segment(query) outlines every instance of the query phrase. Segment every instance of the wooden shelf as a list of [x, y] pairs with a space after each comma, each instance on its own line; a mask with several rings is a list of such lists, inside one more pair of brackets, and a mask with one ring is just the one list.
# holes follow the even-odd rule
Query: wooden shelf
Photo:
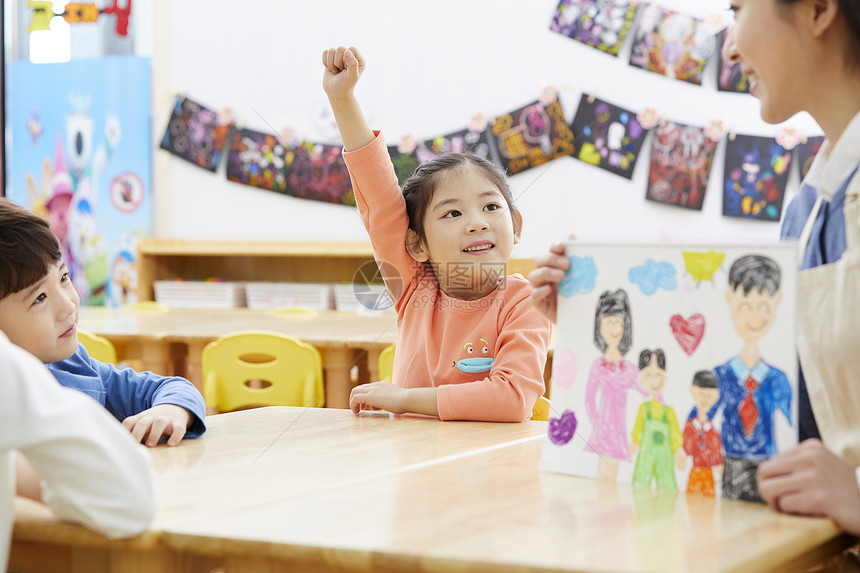
[[[141, 238], [138, 243], [138, 300], [154, 300], [153, 282], [157, 280], [204, 280], [217, 277], [226, 281], [262, 281], [322, 283], [352, 282], [357, 271], [361, 270], [361, 277], [373, 276], [365, 265], [374, 263], [370, 241], [214, 241], [156, 238]], [[534, 268], [533, 260], [509, 260], [507, 273], [519, 272], [525, 276]]]

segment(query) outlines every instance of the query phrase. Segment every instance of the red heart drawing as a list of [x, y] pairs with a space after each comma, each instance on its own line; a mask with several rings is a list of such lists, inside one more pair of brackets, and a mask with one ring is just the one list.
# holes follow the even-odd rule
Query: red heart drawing
[[699, 344], [704, 334], [705, 326], [705, 320], [702, 314], [694, 314], [690, 318], [685, 320], [681, 315], [677, 314], [671, 317], [670, 324], [673, 334], [681, 347], [689, 356], [693, 353]]

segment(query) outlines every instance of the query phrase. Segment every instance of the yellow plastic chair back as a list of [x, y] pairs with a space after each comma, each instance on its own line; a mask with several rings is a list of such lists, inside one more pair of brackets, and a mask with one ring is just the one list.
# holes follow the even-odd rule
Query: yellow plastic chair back
[[288, 316], [294, 316], [298, 317], [303, 316], [313, 316], [318, 314], [317, 310], [311, 308], [299, 306], [285, 306], [271, 309], [267, 311], [269, 314]]
[[550, 407], [551, 405], [550, 400], [543, 396], [540, 396], [534, 404], [531, 420], [542, 421], [549, 421]]
[[379, 374], [380, 380], [386, 380], [392, 383], [393, 377], [393, 368], [395, 348], [396, 344], [391, 344], [380, 352], [378, 363]]
[[223, 412], [242, 408], [274, 405], [322, 407], [325, 400], [321, 357], [316, 348], [293, 337], [272, 332], [258, 331], [245, 331], [227, 335], [205, 346], [202, 355], [202, 371], [204, 383], [204, 397], [207, 407], [213, 407]]
[[78, 329], [78, 339], [84, 346], [91, 357], [98, 361], [103, 363], [116, 364], [117, 360], [117, 355], [116, 350], [112, 343], [106, 338], [86, 330]]
[[124, 306], [123, 308], [134, 311], [155, 312], [167, 312], [171, 307], [155, 301], [137, 301], [137, 302]]

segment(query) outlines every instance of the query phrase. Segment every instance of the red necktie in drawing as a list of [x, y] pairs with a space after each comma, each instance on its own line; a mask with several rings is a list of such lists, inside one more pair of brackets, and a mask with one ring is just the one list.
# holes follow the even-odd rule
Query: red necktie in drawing
[[758, 410], [754, 401], [753, 395], [759, 384], [751, 377], [745, 381], [745, 386], [747, 393], [745, 397], [741, 402], [738, 408], [739, 416], [743, 425], [746, 436], [750, 437], [757, 421], [759, 417]]

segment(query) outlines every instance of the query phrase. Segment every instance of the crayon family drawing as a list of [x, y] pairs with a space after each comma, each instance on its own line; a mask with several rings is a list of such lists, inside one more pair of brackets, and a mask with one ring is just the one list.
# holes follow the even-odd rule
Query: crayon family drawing
[[628, 244], [569, 241], [566, 250], [572, 266], [559, 286], [557, 332], [553, 363], [550, 423], [541, 469], [634, 484], [638, 486], [760, 502], [756, 484], [756, 468], [761, 461], [797, 443], [797, 366], [795, 348], [796, 252], [794, 244], [743, 245], [739, 244]]

